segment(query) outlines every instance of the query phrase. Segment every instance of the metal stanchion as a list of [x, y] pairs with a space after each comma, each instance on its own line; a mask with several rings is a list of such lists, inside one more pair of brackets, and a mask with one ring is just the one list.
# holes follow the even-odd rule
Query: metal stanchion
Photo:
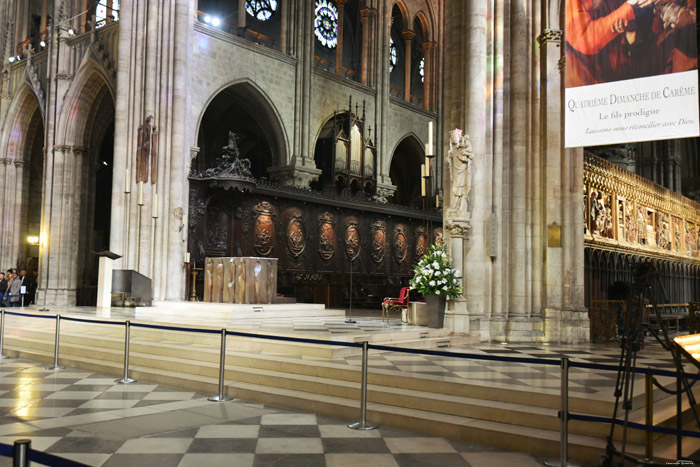
[[560, 462], [562, 467], [567, 466], [568, 460], [568, 381], [569, 359], [566, 357], [561, 357], [561, 408], [560, 413], [561, 425], [560, 434], [561, 438], [560, 457]]
[[14, 442], [13, 449], [13, 467], [30, 467], [29, 453], [31, 449], [31, 440], [27, 439], [19, 439]]
[[682, 390], [681, 377], [680, 373], [677, 373], [676, 388], [676, 407], [677, 411], [676, 418], [676, 428], [679, 432], [676, 436], [676, 459], [683, 459], [682, 454], [682, 436], [680, 433], [683, 427], [682, 425], [683, 423], [682, 398], [683, 393]]
[[52, 370], [58, 370], [66, 368], [58, 364], [59, 348], [60, 324], [60, 314], [57, 314], [56, 317], [55, 343], [54, 361], [53, 365], [46, 368]]
[[377, 428], [376, 425], [369, 424], [366, 420], [367, 396], [367, 384], [368, 362], [368, 342], [364, 341], [362, 344], [362, 364], [361, 387], [361, 421], [359, 422], [348, 424], [348, 428], [359, 430], [369, 430]]
[[137, 381], [128, 377], [129, 361], [129, 354], [130, 332], [130, 322], [128, 319], [125, 323], [125, 335], [124, 358], [124, 369], [123, 378], [117, 379], [116, 378], [115, 383], [123, 384], [127, 384], [132, 383]]
[[[649, 428], [653, 427], [653, 376], [649, 374], [645, 374], [645, 397], [646, 401], [645, 408], [645, 423]], [[650, 460], [653, 456], [653, 433], [650, 431], [645, 431], [645, 457]]]
[[220, 356], [219, 389], [218, 395], [209, 397], [208, 400], [222, 402], [232, 400], [224, 394], [225, 365], [226, 345], [226, 329], [221, 329], [221, 352]]
[[0, 360], [3, 359], [12, 358], [8, 356], [3, 355], [4, 330], [5, 314], [5, 310], [0, 310]]

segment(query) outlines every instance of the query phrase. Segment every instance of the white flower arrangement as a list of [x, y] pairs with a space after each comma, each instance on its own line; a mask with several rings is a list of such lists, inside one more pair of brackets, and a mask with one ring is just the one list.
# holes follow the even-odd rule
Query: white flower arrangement
[[459, 271], [452, 268], [452, 259], [447, 255], [445, 243], [438, 242], [431, 246], [427, 254], [422, 257], [419, 262], [414, 268], [414, 276], [410, 281], [411, 288], [418, 290], [423, 296], [432, 295], [441, 295], [451, 298], [456, 298], [462, 294], [462, 288], [459, 282]]

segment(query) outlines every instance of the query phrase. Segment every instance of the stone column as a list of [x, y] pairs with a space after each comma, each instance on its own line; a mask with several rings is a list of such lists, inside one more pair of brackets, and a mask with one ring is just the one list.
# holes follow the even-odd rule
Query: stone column
[[12, 176], [13, 178], [13, 190], [10, 194], [12, 201], [12, 206], [14, 210], [12, 230], [7, 231], [8, 236], [12, 238], [11, 255], [13, 266], [18, 266], [23, 260], [20, 256], [23, 251], [22, 220], [23, 194], [24, 171], [25, 161], [16, 159], [11, 162], [14, 168]]
[[[466, 277], [464, 259], [464, 246], [471, 228], [471, 223], [467, 220], [445, 219], [445, 227], [450, 236], [449, 247], [450, 254], [453, 259], [453, 265], [454, 269], [460, 271], [462, 278], [462, 289], [466, 290], [468, 278]], [[474, 333], [474, 329], [470, 329], [470, 322], [467, 302], [463, 293], [463, 296], [450, 301], [445, 316], [445, 326], [456, 333]]]
[[411, 88], [411, 71], [412, 49], [412, 42], [415, 37], [415, 32], [410, 30], [406, 30], [402, 32], [405, 42], [405, 94], [404, 98], [406, 102], [410, 102], [410, 98], [411, 94], [410, 90]]
[[297, 28], [297, 54], [298, 60], [296, 72], [297, 76], [295, 94], [295, 99], [297, 103], [295, 111], [293, 152], [286, 165], [268, 169], [271, 179], [279, 183], [308, 189], [310, 183], [318, 178], [321, 173], [316, 167], [313, 155], [314, 151], [313, 144], [312, 131], [310, 124], [312, 89], [312, 71], [314, 55], [314, 43], [313, 22], [314, 2], [298, 2], [297, 7], [298, 17], [304, 19]]
[[510, 151], [508, 180], [510, 191], [509, 201], [510, 207], [508, 226], [509, 230], [508, 319], [508, 341], [516, 341], [529, 338], [529, 333], [532, 329], [529, 319], [528, 284], [531, 278], [531, 272], [528, 267], [528, 239], [530, 234], [528, 189], [529, 109], [530, 102], [528, 98], [529, 91], [530, 57], [530, 41], [524, 40], [527, 36], [527, 6], [522, 2], [512, 2], [510, 11], [511, 51], [509, 68], [511, 95], [509, 104], [510, 120]]
[[336, 0], [338, 12], [337, 38], [336, 55], [336, 74], [340, 75], [343, 61], [343, 35], [344, 27], [343, 29], [344, 17], [344, 8], [345, 0]]
[[[245, 33], [247, 26], [247, 14], [245, 6], [247, 0], [238, 0], [238, 19], [237, 23], [238, 33], [240, 37], [245, 37]], [[285, 2], [281, 2], [284, 4]]]
[[433, 70], [436, 50], [436, 43], [431, 41], [423, 43], [424, 59], [424, 109], [428, 110], [432, 110], [433, 106], [432, 99], [432, 93], [434, 74]]
[[369, 51], [371, 44], [369, 39], [370, 35], [369, 27], [370, 19], [373, 16], [374, 10], [367, 8], [363, 8], [360, 13], [361, 15], [362, 39], [361, 69], [361, 83], [367, 85], [368, 83], [368, 69], [369, 65], [368, 61]]
[[[90, 18], [88, 18], [88, 14], [87, 13], [82, 15], [78, 18], [79, 26], [77, 29], [78, 31], [82, 32], [86, 31], [86, 25], [87, 25]], [[80, 7], [81, 8], [80, 12], [87, 11], [88, 7], [88, 0], [82, 0]]]

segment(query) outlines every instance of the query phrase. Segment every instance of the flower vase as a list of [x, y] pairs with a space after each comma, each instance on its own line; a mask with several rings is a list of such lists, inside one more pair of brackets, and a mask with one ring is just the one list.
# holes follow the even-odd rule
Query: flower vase
[[446, 297], [442, 295], [426, 295], [426, 308], [428, 320], [428, 328], [444, 328], [444, 321], [446, 302]]

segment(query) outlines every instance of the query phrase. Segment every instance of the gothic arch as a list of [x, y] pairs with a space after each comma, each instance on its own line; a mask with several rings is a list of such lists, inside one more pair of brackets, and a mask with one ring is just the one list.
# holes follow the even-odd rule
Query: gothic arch
[[420, 26], [422, 28], [424, 41], [433, 41], [434, 36], [432, 24], [428, 19], [423, 11], [418, 11], [414, 17], [413, 23], [417, 22]]
[[66, 95], [57, 124], [57, 136], [54, 144], [60, 144], [84, 148], [88, 147], [90, 132], [94, 125], [95, 112], [99, 110], [103, 102], [110, 100], [113, 109], [115, 100], [114, 90], [104, 69], [90, 59], [81, 66]]
[[282, 166], [290, 163], [289, 148], [289, 139], [281, 116], [274, 103], [267, 93], [254, 82], [247, 78], [230, 81], [214, 91], [203, 105], [200, 111], [194, 131], [193, 141], [197, 141], [202, 129], [202, 123], [207, 112], [216, 98], [229, 90], [233, 90], [238, 94], [247, 96], [243, 104], [249, 104], [251, 108], [257, 105], [258, 109], [262, 110], [267, 125], [261, 125], [267, 132], [267, 136], [276, 143], [273, 148], [272, 160], [274, 166]]
[[415, 133], [409, 133], [398, 140], [391, 152], [391, 157], [383, 162], [389, 165], [382, 168], [390, 175], [392, 183], [397, 187], [392, 199], [394, 204], [411, 205], [421, 194], [421, 164], [425, 162], [424, 146], [421, 141]]
[[401, 13], [401, 14], [403, 18], [403, 22], [404, 26], [410, 25], [411, 23], [409, 20], [410, 16], [407, 8], [404, 2], [400, 0], [395, 2], [391, 5], [391, 7], [392, 11], [394, 7], [397, 7]]

